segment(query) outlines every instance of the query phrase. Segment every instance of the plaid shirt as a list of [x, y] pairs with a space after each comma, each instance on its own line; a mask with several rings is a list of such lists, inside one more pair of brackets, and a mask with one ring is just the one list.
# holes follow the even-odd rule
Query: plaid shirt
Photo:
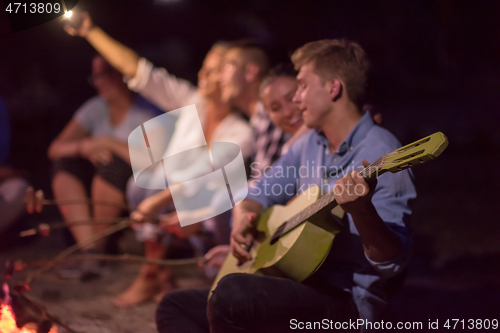
[[255, 113], [250, 119], [250, 123], [254, 131], [254, 152], [251, 164], [250, 175], [252, 179], [260, 178], [264, 169], [272, 164], [280, 158], [282, 147], [290, 137], [290, 135], [285, 133], [273, 124], [262, 104], [263, 103], [258, 103]]

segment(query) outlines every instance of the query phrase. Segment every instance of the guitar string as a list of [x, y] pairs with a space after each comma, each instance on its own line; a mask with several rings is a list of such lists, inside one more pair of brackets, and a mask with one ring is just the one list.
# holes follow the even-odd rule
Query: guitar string
[[[303, 211], [295, 215], [281, 226], [278, 229], [280, 232], [278, 237], [299, 225], [303, 222], [334, 201], [334, 196], [333, 191], [331, 191], [309, 206]], [[395, 160], [386, 161], [388, 158], [397, 155], [401, 155], [409, 150], [427, 142], [431, 139], [429, 138], [425, 138], [415, 143], [411, 146], [388, 153], [383, 155], [378, 159], [359, 172], [363, 177], [370, 176], [374, 172], [378, 172], [381, 166], [388, 162], [391, 166], [399, 163]], [[420, 151], [404, 158], [406, 160], [412, 158], [424, 152], [425, 148]], [[404, 169], [412, 166], [409, 161]]]
[[[293, 217], [288, 221], [287, 221], [282, 233], [283, 234], [294, 228], [299, 225], [304, 221], [325, 207], [333, 201], [331, 197], [333, 197], [333, 191], [331, 191], [314, 203], [310, 205], [303, 211]], [[361, 173], [364, 178], [367, 171], [371, 169], [376, 168], [375, 172], [379, 170], [380, 166], [387, 157], [388, 154], [385, 154], [359, 172]], [[369, 175], [372, 173], [370, 171]]]
[[[314, 203], [310, 205], [303, 211], [299, 213], [286, 222], [281, 234], [283, 234], [289, 231], [299, 225], [303, 222], [334, 201], [334, 194], [332, 190]], [[402, 151], [394, 151], [390, 153], [385, 154], [380, 157], [375, 161], [360, 171], [363, 177], [370, 175], [374, 172], [377, 172], [383, 164], [384, 164], [388, 157], [392, 157], [394, 155], [398, 155], [402, 153], [407, 150]], [[392, 164], [395, 164], [394, 160], [389, 162]], [[411, 158], [412, 156], [408, 156]]]

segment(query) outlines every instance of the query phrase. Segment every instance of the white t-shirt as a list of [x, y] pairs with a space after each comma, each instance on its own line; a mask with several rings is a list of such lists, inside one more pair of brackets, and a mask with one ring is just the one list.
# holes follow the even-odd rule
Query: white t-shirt
[[77, 123], [87, 131], [91, 137], [104, 136], [111, 137], [127, 144], [129, 135], [134, 129], [155, 116], [157, 114], [153, 111], [133, 104], [132, 105], [127, 115], [120, 124], [116, 125], [111, 124], [109, 114], [109, 109], [107, 103], [99, 96], [95, 96], [90, 99], [81, 106], [77, 111], [74, 117]]
[[[180, 79], [168, 73], [165, 69], [154, 67], [152, 63], [141, 57], [139, 61], [136, 76], [132, 79], [126, 80], [130, 89], [137, 92], [157, 106], [167, 112], [195, 104], [199, 118], [196, 120], [196, 113], [181, 113], [176, 123], [174, 132], [166, 151], [169, 155], [206, 145], [206, 141], [202, 132], [193, 129], [193, 124], [201, 121], [202, 127], [205, 122], [206, 114], [205, 100], [198, 92], [197, 87], [186, 80]], [[214, 142], [229, 142], [239, 145], [244, 160], [252, 155], [253, 139], [253, 131], [249, 123], [236, 114], [229, 114], [217, 127], [211, 139]], [[194, 179], [199, 172], [203, 173], [205, 160], [201, 162], [193, 160], [188, 168], [183, 169], [169, 177], [169, 181], [182, 182], [186, 179]], [[151, 179], [154, 184], [164, 177], [162, 168], [156, 168]], [[214, 231], [218, 228], [213, 219], [208, 219], [203, 223], [205, 228]], [[225, 156], [219, 156], [224, 162]], [[183, 161], [185, 165], [187, 161]]]
[[[145, 58], [140, 58], [136, 77], [127, 81], [130, 89], [137, 92], [165, 111], [175, 110], [195, 103], [201, 125], [205, 123], [206, 113], [205, 102], [203, 97], [199, 95], [196, 87], [186, 80], [175, 77], [162, 68], [157, 68]], [[237, 144], [241, 149], [243, 158], [251, 157], [253, 146], [252, 140], [254, 132], [248, 122], [236, 114], [229, 114], [217, 127], [211, 139], [214, 142], [229, 142]], [[205, 137], [198, 131], [193, 131], [192, 125], [197, 119], [195, 114], [186, 114], [182, 113], [176, 122], [175, 129], [167, 149], [167, 155], [173, 155], [177, 152], [181, 152], [196, 147], [206, 145]], [[175, 182], [182, 182], [188, 173], [191, 179], [196, 178], [197, 170], [203, 170], [203, 164], [193, 162], [191, 168], [182, 170], [178, 173], [179, 179], [175, 179]], [[156, 183], [158, 177], [152, 177]], [[159, 177], [163, 178], [163, 174], [159, 173]]]

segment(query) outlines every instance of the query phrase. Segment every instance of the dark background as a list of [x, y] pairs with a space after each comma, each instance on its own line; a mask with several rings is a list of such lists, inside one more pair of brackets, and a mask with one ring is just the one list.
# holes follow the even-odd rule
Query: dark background
[[[376, 105], [383, 113], [383, 125], [389, 129], [405, 144], [437, 131], [445, 132], [451, 145], [439, 159], [414, 169], [419, 197], [414, 207], [415, 255], [405, 286], [395, 298], [388, 319], [477, 318], [491, 318], [500, 312], [500, 260], [500, 220], [497, 211], [499, 179], [496, 173], [500, 150], [499, 112], [500, 106], [500, 1], [228, 1], [181, 0], [177, 1], [105, 0], [80, 0], [78, 8], [88, 10], [96, 23], [112, 36], [176, 75], [195, 81], [204, 56], [214, 41], [251, 37], [259, 39], [268, 47], [273, 61], [287, 61], [291, 52], [306, 42], [326, 38], [346, 38], [358, 41], [370, 55], [373, 65], [367, 102]], [[95, 93], [87, 82], [93, 50], [85, 40], [67, 35], [57, 20], [13, 35], [5, 13], [0, 13], [0, 94], [7, 102], [13, 123], [12, 164], [29, 172], [30, 182], [50, 194], [50, 164], [46, 156], [47, 147], [79, 106]], [[49, 210], [46, 217], [52, 218], [55, 212]]]

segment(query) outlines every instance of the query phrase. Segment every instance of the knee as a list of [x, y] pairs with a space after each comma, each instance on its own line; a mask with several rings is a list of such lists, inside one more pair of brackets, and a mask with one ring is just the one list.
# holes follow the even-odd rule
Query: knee
[[[26, 191], [30, 184], [24, 179], [15, 177], [17, 178], [11, 178], [0, 182], [0, 208], [3, 214], [9, 211], [8, 216], [14, 216], [13, 219], [21, 214], [25, 208], [24, 199], [26, 195]], [[9, 218], [4, 215], [3, 218], [7, 219]]]
[[236, 302], [244, 297], [240, 296], [247, 290], [244, 288], [245, 282], [249, 274], [237, 273], [233, 273], [225, 276], [219, 281], [216, 287], [210, 300], [209, 304], [213, 303], [213, 305], [220, 305], [220, 302], [223, 301], [227, 303], [232, 302]]
[[208, 302], [207, 310], [209, 322], [214, 323], [224, 321], [233, 321], [236, 314], [235, 307], [251, 301], [252, 295], [251, 278], [255, 276], [251, 274], [239, 273], [233, 273], [225, 276], [219, 281]]
[[157, 327], [158, 333], [163, 333], [169, 331], [169, 328], [172, 327], [172, 322], [176, 320], [180, 317], [179, 309], [184, 299], [182, 291], [174, 291], [164, 296], [158, 305], [155, 315], [155, 319]]
[[161, 300], [158, 305], [157, 311], [156, 312], [157, 316], [165, 312], [169, 312], [176, 302], [176, 298], [177, 291], [175, 291], [165, 295]]
[[52, 176], [52, 180], [53, 184], [57, 184], [57, 182], [63, 181], [67, 178], [72, 176], [67, 172], [63, 170], [55, 170]]

